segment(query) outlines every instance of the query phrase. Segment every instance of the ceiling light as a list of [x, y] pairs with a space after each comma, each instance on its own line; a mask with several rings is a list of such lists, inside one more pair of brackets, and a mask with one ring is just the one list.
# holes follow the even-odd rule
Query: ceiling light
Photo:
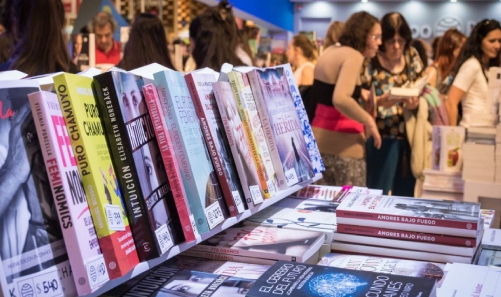
[[367, 3], [369, 1], [367, 0], [361, 0], [362, 3]]

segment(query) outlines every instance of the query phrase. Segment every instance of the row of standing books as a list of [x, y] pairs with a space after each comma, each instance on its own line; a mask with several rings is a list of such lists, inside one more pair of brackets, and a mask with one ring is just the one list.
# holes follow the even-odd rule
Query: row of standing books
[[[42, 91], [37, 80], [25, 80], [0, 82], [1, 115], [0, 120], [1, 155], [0, 176], [1, 200], [6, 202], [0, 207], [2, 243], [1, 287], [5, 296], [23, 296], [24, 292], [42, 290], [65, 296], [83, 295], [94, 291], [107, 281], [125, 275], [139, 263], [159, 256], [181, 241], [190, 242], [212, 229], [230, 216], [236, 216], [247, 208], [253, 208], [279, 191], [309, 179], [324, 169], [302, 102], [289, 65], [266, 69], [250, 69], [246, 72], [230, 71], [219, 76], [215, 71], [204, 70], [186, 75], [153, 64], [130, 73], [117, 69], [92, 77], [63, 73], [53, 77], [55, 93]], [[47, 281], [51, 286], [43, 288]]]

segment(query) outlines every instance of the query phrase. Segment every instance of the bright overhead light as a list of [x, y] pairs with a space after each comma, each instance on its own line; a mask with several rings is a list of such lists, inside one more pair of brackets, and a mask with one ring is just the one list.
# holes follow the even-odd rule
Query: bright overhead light
[[450, 2], [454, 2], [453, 3], [457, 2], [457, 0], [450, 0]]
[[[362, 3], [367, 3], [369, 1], [367, 0], [361, 0]], [[500, 0], [500, 1], [501, 1], [501, 0]]]

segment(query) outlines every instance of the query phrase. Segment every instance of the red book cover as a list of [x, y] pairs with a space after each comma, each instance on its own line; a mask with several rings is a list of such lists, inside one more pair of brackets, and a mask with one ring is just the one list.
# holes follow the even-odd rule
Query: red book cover
[[189, 208], [186, 192], [182, 183], [182, 178], [180, 175], [180, 170], [174, 154], [173, 144], [170, 137], [164, 117], [159, 97], [157, 93], [156, 88], [153, 84], [146, 84], [143, 88], [146, 103], [150, 114], [154, 129], [158, 142], [160, 151], [171, 187], [176, 207], [182, 227], [184, 236], [186, 241], [190, 242], [195, 240], [197, 235], [196, 226], [193, 217]]

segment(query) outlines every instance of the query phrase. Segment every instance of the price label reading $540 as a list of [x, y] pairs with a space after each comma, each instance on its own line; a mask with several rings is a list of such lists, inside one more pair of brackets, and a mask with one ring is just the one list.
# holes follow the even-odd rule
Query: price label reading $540
[[21, 296], [53, 297], [58, 296], [63, 296], [63, 290], [60, 279], [57, 269], [53, 269], [55, 270], [45, 273], [39, 274], [34, 277], [24, 279], [18, 282], [17, 285]]
[[212, 229], [224, 220], [224, 216], [222, 212], [222, 210], [218, 202], [215, 202], [205, 209], [205, 212], [206, 216], [209, 226], [210, 229]]
[[115, 231], [125, 231], [125, 226], [121, 211], [119, 206], [115, 205], [111, 205], [109, 204], [105, 206], [106, 218], [108, 222], [109, 228], [110, 230]]

